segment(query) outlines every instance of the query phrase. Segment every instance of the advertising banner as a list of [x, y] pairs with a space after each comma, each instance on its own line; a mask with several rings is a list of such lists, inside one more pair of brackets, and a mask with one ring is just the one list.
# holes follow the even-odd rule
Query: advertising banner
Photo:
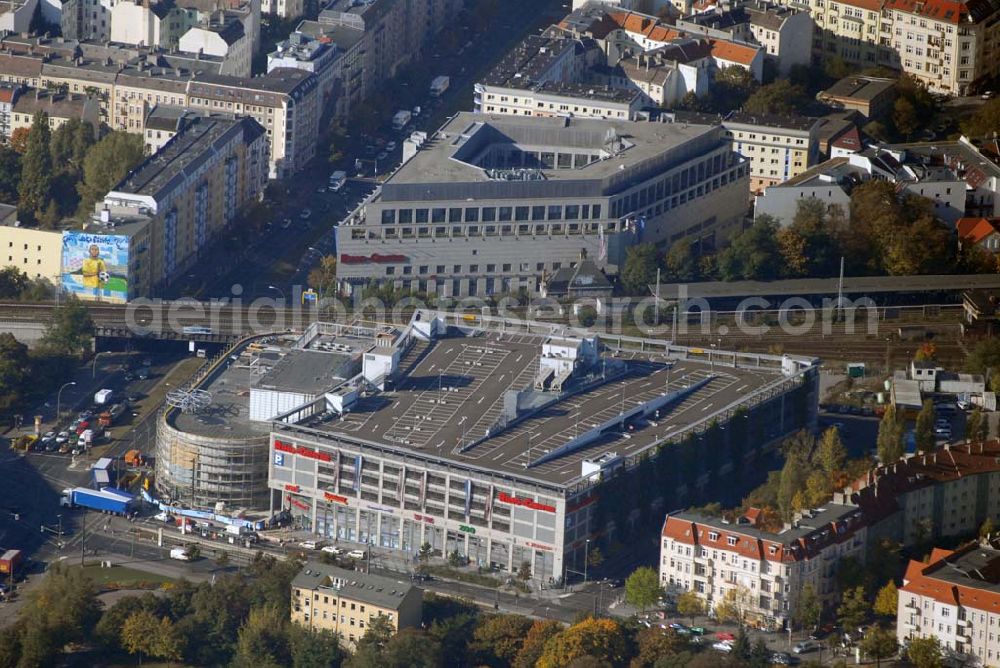
[[128, 273], [129, 237], [124, 235], [102, 235], [76, 231], [68, 231], [63, 234], [62, 269], [62, 288], [81, 299], [114, 303], [126, 303], [128, 296]]

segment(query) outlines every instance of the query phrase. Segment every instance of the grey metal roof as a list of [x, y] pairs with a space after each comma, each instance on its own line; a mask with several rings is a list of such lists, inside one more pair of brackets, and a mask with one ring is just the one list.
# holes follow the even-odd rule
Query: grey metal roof
[[422, 591], [408, 582], [387, 577], [348, 570], [319, 562], [308, 561], [291, 582], [291, 586], [298, 589], [313, 590], [327, 588], [341, 597], [362, 602], [386, 609], [398, 610], [409, 597], [422, 595]]
[[331, 352], [324, 352], [309, 350], [291, 350], [275, 364], [273, 368], [256, 383], [255, 387], [280, 391], [300, 392], [306, 394], [317, 394], [333, 386], [339, 379], [346, 379], [351, 359], [350, 355]]

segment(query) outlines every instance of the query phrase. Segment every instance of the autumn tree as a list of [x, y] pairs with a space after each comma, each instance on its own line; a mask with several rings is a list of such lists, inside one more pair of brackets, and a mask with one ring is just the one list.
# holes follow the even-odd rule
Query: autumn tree
[[563, 630], [562, 624], [553, 620], [535, 620], [525, 637], [524, 641], [513, 662], [513, 668], [534, 668], [541, 656], [548, 641]]
[[876, 596], [873, 609], [876, 614], [888, 617], [896, 617], [898, 610], [898, 591], [894, 581], [890, 580], [885, 586], [881, 588]]
[[1000, 128], [1000, 98], [988, 101], [978, 108], [976, 112], [962, 123], [962, 133], [973, 139], [992, 138], [994, 133]]
[[472, 640], [469, 645], [469, 651], [474, 660], [475, 665], [494, 666], [498, 668], [511, 665], [522, 649], [527, 635], [532, 626], [532, 621], [522, 615], [492, 614], [481, 617], [473, 633]]
[[561, 668], [582, 657], [592, 657], [600, 661], [615, 665], [621, 665], [626, 659], [628, 652], [628, 644], [621, 628], [614, 620], [603, 618], [599, 619], [588, 618], [562, 631], [547, 641], [543, 652], [536, 664], [537, 668]]
[[777, 242], [784, 264], [784, 275], [790, 278], [833, 275], [837, 270], [841, 253], [828, 206], [818, 199], [812, 197], [798, 201], [796, 213], [790, 224], [777, 231]]
[[40, 218], [48, 205], [51, 196], [52, 178], [52, 166], [49, 143], [51, 135], [48, 115], [42, 111], [37, 111], [33, 117], [31, 129], [28, 135], [26, 148], [21, 161], [21, 176], [19, 186], [19, 210], [31, 219]]
[[677, 656], [689, 648], [689, 642], [686, 638], [672, 629], [665, 630], [653, 627], [640, 630], [635, 637], [636, 652], [630, 663], [630, 668], [652, 668], [660, 666], [671, 658]]
[[625, 597], [627, 602], [644, 610], [658, 601], [663, 595], [663, 590], [657, 573], [652, 567], [640, 567], [627, 577], [625, 584]]
[[695, 617], [706, 614], [706, 602], [693, 590], [689, 590], [682, 593], [677, 597], [676, 606], [679, 615], [689, 618], [693, 625]]
[[911, 638], [906, 648], [906, 655], [909, 662], [913, 664], [916, 668], [943, 668], [944, 662], [944, 657], [939, 639], [935, 636], [927, 636]]
[[929, 399], [923, 401], [922, 407], [917, 416], [914, 432], [917, 451], [921, 453], [928, 453], [934, 450], [935, 444], [934, 422], [935, 418], [935, 413], [933, 401]]
[[139, 656], [140, 664], [143, 656], [173, 661], [179, 661], [182, 655], [183, 639], [169, 618], [165, 616], [159, 619], [150, 611], [143, 609], [131, 614], [125, 621], [121, 630], [121, 646], [128, 652]]
[[312, 269], [308, 275], [307, 282], [312, 289], [316, 290], [320, 297], [322, 298], [334, 291], [337, 284], [336, 270], [337, 266], [337, 259], [336, 255], [326, 255], [321, 258], [317, 266]]
[[847, 460], [847, 451], [842, 442], [839, 429], [831, 427], [825, 430], [817, 447], [816, 460], [824, 473], [831, 474], [843, 470]]
[[747, 610], [752, 604], [752, 594], [749, 589], [741, 585], [726, 590], [721, 599], [716, 603], [715, 610], [716, 617], [719, 621], [734, 623], [740, 626], [744, 624]]
[[895, 462], [903, 456], [903, 426], [897, 418], [894, 406], [890, 404], [885, 410], [879, 426], [876, 444], [879, 461], [883, 464], [890, 464]]
[[26, 153], [28, 145], [28, 137], [30, 133], [30, 129], [27, 127], [19, 127], [12, 132], [9, 142], [12, 149], [18, 154], [23, 156]]

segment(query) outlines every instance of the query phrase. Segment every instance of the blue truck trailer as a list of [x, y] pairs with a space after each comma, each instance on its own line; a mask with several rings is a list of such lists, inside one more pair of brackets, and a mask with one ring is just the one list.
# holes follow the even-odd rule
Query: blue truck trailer
[[131, 511], [136, 502], [134, 495], [119, 489], [108, 487], [98, 490], [77, 487], [63, 490], [61, 505], [68, 508], [79, 507], [115, 514], [126, 514]]

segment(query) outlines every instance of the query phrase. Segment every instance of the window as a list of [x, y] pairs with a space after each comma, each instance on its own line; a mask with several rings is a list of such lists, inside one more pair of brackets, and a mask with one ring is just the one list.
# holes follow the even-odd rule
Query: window
[[536, 221], [540, 221], [545, 219], [546, 206], [532, 206], [532, 220]]
[[445, 222], [446, 216], [446, 208], [433, 208], [431, 216], [431, 222], [436, 223], [441, 223]]
[[718, 532], [714, 532], [714, 531], [709, 533], [709, 539], [712, 541], [716, 541], [720, 538]]
[[736, 537], [731, 536], [727, 538], [727, 542], [729, 546], [735, 546], [737, 543], [737, 537]]

